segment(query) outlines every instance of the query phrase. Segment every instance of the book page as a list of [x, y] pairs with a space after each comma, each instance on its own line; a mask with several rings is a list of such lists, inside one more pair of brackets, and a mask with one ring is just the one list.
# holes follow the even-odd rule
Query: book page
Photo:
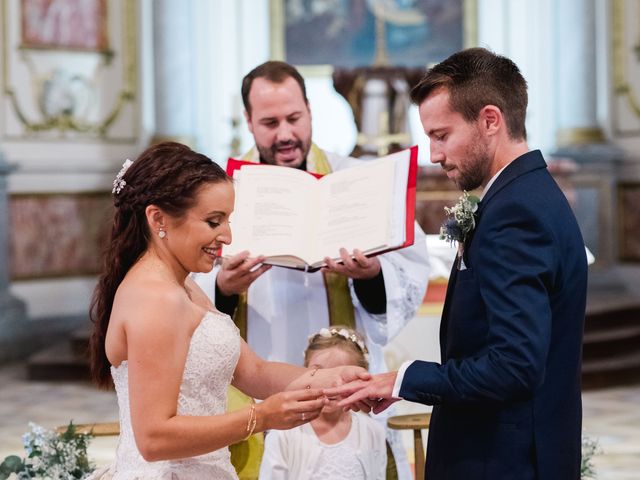
[[317, 180], [306, 172], [289, 168], [256, 165], [244, 167], [236, 172], [235, 179], [236, 194], [234, 211], [231, 217], [232, 244], [224, 248], [223, 255], [232, 255], [248, 249], [253, 256], [292, 255], [305, 259], [309, 258], [308, 251], [309, 222], [311, 223], [308, 213], [314, 201]]
[[390, 161], [375, 160], [360, 166], [338, 171], [322, 178], [319, 182], [320, 186], [319, 199], [320, 212], [317, 228], [318, 252], [316, 256], [320, 261], [326, 256], [337, 259], [341, 246], [351, 252], [356, 248], [364, 251], [388, 245], [391, 207], [393, 190], [394, 162]]

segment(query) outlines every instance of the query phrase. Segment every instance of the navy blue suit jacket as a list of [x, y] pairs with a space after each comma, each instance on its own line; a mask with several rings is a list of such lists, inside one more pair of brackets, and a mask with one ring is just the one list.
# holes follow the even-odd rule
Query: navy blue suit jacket
[[507, 480], [577, 480], [580, 476], [581, 440], [581, 351], [586, 302], [587, 264], [583, 240], [574, 216], [565, 197], [547, 170], [540, 151], [532, 151], [520, 157], [507, 166], [486, 193], [478, 209], [476, 228], [465, 242], [464, 259], [466, 269], [460, 270], [454, 265], [449, 281], [440, 329], [441, 363], [414, 361], [405, 372], [399, 396], [407, 400], [434, 405], [429, 433], [425, 476], [429, 480]]

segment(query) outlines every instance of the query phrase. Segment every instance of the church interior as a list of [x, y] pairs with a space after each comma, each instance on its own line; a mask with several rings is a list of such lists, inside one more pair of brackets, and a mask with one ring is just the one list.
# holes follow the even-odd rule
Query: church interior
[[[438, 165], [430, 165], [428, 142], [408, 93], [429, 66], [466, 47], [482, 46], [513, 59], [527, 79], [529, 91], [527, 129], [529, 146], [543, 151], [550, 171], [572, 204], [590, 259], [582, 370], [584, 439], [593, 444], [593, 479], [636, 480], [640, 467], [640, 202], [640, 2], [633, 0], [410, 0], [192, 0], [3, 0], [0, 5], [0, 433], [0, 459], [22, 453], [22, 439], [30, 421], [51, 429], [68, 424], [117, 422], [119, 410], [114, 392], [96, 390], [88, 380], [86, 349], [90, 326], [88, 311], [112, 207], [112, 181], [126, 158], [134, 158], [150, 144], [166, 140], [183, 142], [224, 166], [228, 157], [241, 157], [254, 143], [246, 126], [240, 92], [242, 77], [267, 59], [281, 59], [298, 66], [305, 79], [312, 113], [314, 142], [332, 152], [364, 158], [381, 156], [417, 144], [420, 152], [416, 199], [416, 219], [426, 234], [430, 263], [429, 286], [417, 315], [383, 351], [388, 368], [396, 369], [407, 359], [439, 360], [438, 331], [447, 280], [456, 250], [437, 237], [446, 206], [452, 206], [460, 194]], [[88, 451], [93, 462], [104, 465], [112, 459], [117, 436], [94, 437]], [[406, 428], [402, 437], [410, 463], [415, 464], [416, 434], [423, 442], [429, 430]], [[402, 402], [397, 414], [425, 414], [429, 407]]]

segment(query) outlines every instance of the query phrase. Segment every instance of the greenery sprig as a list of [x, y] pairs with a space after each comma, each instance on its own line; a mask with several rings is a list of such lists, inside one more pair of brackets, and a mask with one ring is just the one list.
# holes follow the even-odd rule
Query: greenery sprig
[[30, 431], [24, 434], [22, 438], [27, 458], [21, 458], [16, 455], [7, 456], [0, 465], [0, 480], [19, 480], [36, 479], [59, 480], [76, 480], [85, 478], [95, 469], [88, 460], [87, 449], [91, 435], [77, 433], [74, 423], [70, 422], [65, 432], [60, 434], [29, 422]]
[[477, 196], [471, 195], [464, 190], [462, 195], [453, 207], [444, 207], [447, 217], [440, 229], [440, 239], [445, 240], [451, 243], [456, 242], [460, 244], [464, 242], [468, 235], [475, 227], [475, 212], [477, 211], [480, 200]]

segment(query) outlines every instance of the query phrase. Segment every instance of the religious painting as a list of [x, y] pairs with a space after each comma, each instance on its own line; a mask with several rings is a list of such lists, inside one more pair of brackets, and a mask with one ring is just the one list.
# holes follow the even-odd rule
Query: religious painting
[[387, 63], [394, 66], [413, 67], [422, 67], [439, 62], [451, 54], [473, 43], [473, 33], [466, 25], [471, 25], [470, 16], [475, 16], [475, 2], [467, 0], [272, 0], [272, 30], [273, 34], [272, 57], [282, 59], [297, 66], [324, 65], [346, 68], [352, 68], [373, 65], [383, 52]]
[[618, 223], [619, 227], [618, 233], [619, 251], [620, 260], [627, 261], [640, 262], [640, 210], [637, 209], [640, 204], [640, 183], [623, 183], [618, 186], [618, 205], [619, 219]]
[[106, 50], [108, 46], [107, 23], [107, 0], [21, 0], [22, 46], [26, 48], [43, 48], [77, 50]]

